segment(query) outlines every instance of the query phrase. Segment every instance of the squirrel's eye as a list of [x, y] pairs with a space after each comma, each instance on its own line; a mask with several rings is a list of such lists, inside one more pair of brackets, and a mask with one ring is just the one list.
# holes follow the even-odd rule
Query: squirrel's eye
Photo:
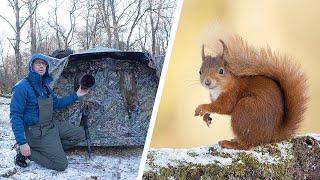
[[224, 69], [223, 68], [219, 68], [218, 72], [219, 74], [223, 74], [224, 73]]
[[201, 71], [199, 71], [200, 76], [201, 75]]

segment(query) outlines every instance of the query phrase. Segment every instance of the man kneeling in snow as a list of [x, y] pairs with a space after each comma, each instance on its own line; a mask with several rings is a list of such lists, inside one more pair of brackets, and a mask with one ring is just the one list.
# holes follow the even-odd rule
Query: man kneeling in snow
[[27, 167], [26, 159], [29, 159], [47, 168], [62, 171], [66, 169], [68, 165], [68, 162], [64, 150], [72, 147], [85, 138], [85, 134], [83, 129], [75, 126], [65, 121], [56, 121], [52, 119], [53, 110], [57, 108], [63, 108], [75, 102], [80, 97], [87, 94], [89, 90], [85, 90], [80, 88], [75, 92], [66, 97], [61, 98], [57, 98], [53, 91], [48, 85], [53, 80], [48, 73], [49, 67], [48, 59], [51, 58], [41, 54], [33, 54], [29, 62], [29, 72], [26, 78], [19, 81], [12, 89], [13, 93], [10, 106], [10, 118], [16, 141], [19, 146], [14, 163], [22, 167]]

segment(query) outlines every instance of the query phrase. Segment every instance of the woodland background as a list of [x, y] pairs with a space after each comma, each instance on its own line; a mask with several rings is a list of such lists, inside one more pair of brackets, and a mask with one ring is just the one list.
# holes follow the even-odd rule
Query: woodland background
[[72, 0], [68, 1], [62, 0], [0, 0], [2, 6], [0, 9], [0, 21], [1, 25], [0, 34], [0, 94], [4, 95], [9, 94], [13, 85], [20, 79], [26, 75], [28, 59], [32, 53], [42, 53], [48, 55], [56, 50], [70, 48], [76, 52], [102, 46], [127, 51], [136, 51], [149, 52], [153, 55], [165, 55], [168, 44], [170, 32], [173, 20], [173, 14], [176, 5], [174, 0], [128, 0], [124, 1], [118, 0]]

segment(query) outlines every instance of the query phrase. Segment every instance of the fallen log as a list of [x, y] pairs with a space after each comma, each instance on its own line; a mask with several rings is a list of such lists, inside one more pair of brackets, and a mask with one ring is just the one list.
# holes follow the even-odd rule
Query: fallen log
[[320, 177], [320, 134], [312, 134], [314, 135], [299, 136], [287, 141], [259, 146], [249, 151], [245, 151], [226, 149], [221, 148], [218, 144], [208, 147], [203, 147], [187, 149], [150, 149], [147, 159], [146, 166], [144, 172], [143, 179], [316, 179]]

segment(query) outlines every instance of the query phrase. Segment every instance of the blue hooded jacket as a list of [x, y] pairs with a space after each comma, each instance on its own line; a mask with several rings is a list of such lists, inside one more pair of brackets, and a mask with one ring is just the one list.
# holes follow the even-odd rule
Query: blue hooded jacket
[[[10, 107], [10, 118], [14, 135], [17, 142], [20, 145], [27, 143], [25, 136], [25, 132], [24, 127], [29, 126], [36, 125], [39, 121], [39, 109], [36, 95], [32, 88], [26, 79], [21, 79], [12, 89], [12, 97]], [[53, 109], [62, 108], [66, 107], [74, 102], [78, 99], [76, 92], [71, 93], [70, 95], [62, 98], [57, 98], [52, 89], [47, 85], [54, 79], [48, 74], [49, 66], [47, 66], [46, 72], [42, 77], [36, 72], [32, 69], [33, 62], [37, 59], [43, 60], [49, 64], [48, 60], [50, 57], [40, 54], [33, 54], [29, 62], [29, 72], [27, 76], [41, 97], [47, 98], [47, 92], [44, 86], [47, 86], [53, 98]]]

